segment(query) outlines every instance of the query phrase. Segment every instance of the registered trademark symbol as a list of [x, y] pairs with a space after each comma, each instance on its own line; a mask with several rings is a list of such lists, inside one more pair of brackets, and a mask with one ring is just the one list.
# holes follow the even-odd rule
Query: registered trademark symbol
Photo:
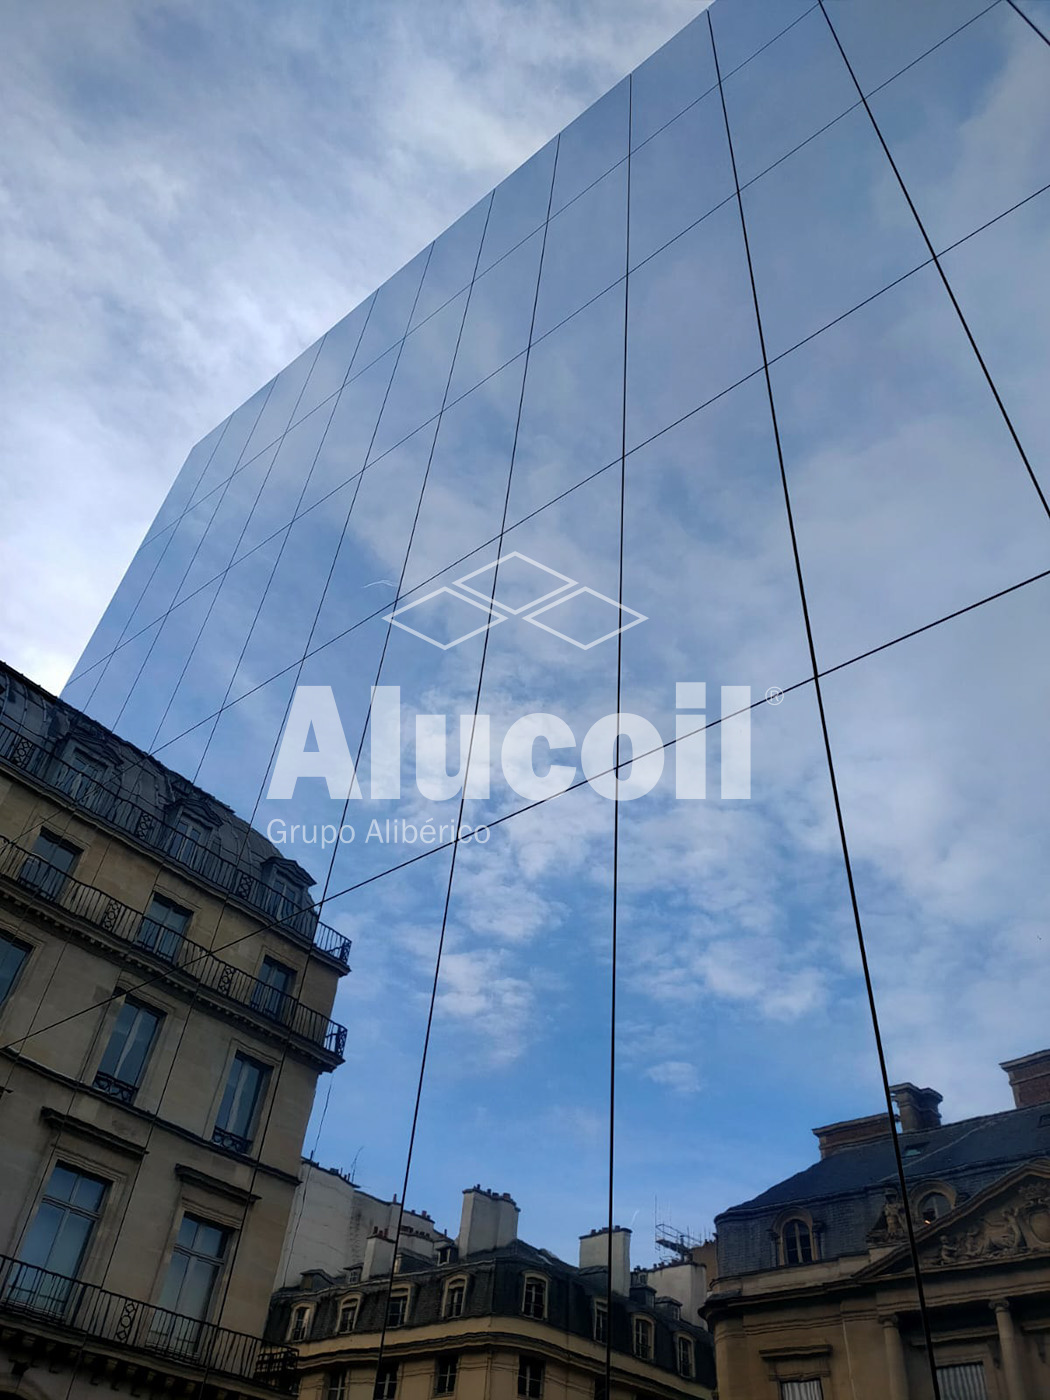
[[771, 686], [765, 693], [765, 698], [768, 704], [776, 706], [780, 704], [785, 696], [783, 692], [779, 687]]

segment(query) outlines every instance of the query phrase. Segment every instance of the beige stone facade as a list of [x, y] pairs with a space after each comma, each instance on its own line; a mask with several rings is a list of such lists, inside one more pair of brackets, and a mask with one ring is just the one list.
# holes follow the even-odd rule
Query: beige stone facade
[[[934, 1390], [921, 1322], [913, 1264], [886, 1115], [876, 1115], [815, 1130], [821, 1145], [820, 1163], [718, 1218], [718, 1274], [704, 1310], [715, 1338], [720, 1400], [933, 1400]], [[941, 1125], [936, 1091], [903, 1084], [895, 1088], [902, 1152], [941, 1400], [1043, 1400], [1050, 1395], [1050, 1051], [1004, 1064], [1014, 1090], [1015, 1107], [1007, 1112]]]
[[346, 971], [347, 941], [317, 922], [309, 907], [309, 877], [212, 798], [13, 672], [0, 669], [0, 1180], [0, 1392], [38, 1400], [86, 1394], [99, 1381], [137, 1395], [186, 1388], [261, 1394], [290, 1385], [289, 1356], [260, 1342], [297, 1181], [303, 1141], [318, 1076], [340, 1064], [346, 1032], [329, 1018], [339, 977]]
[[714, 1378], [712, 1341], [702, 1322], [685, 1318], [680, 1302], [631, 1277], [628, 1230], [614, 1231], [611, 1312], [607, 1283], [609, 1234], [599, 1230], [581, 1237], [579, 1265], [571, 1265], [517, 1238], [518, 1208], [508, 1195], [473, 1187], [466, 1191], [457, 1240], [417, 1254], [404, 1236], [396, 1253], [392, 1237], [372, 1236], [362, 1260], [335, 1277], [317, 1270], [306, 1271], [297, 1287], [281, 1289], [275, 1297], [268, 1336], [272, 1342], [289, 1341], [298, 1348], [302, 1400], [428, 1400], [439, 1395], [461, 1400], [605, 1400], [607, 1340], [610, 1336], [612, 1400], [712, 1400]]

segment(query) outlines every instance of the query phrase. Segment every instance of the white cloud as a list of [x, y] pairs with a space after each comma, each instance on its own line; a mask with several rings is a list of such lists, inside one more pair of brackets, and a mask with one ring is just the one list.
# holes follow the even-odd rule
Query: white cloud
[[207, 14], [181, 1], [147, 9], [119, 0], [100, 14], [60, 0], [11, 12], [0, 61], [7, 133], [0, 159], [3, 348], [7, 559], [21, 587], [5, 591], [5, 658], [51, 687], [61, 687], [192, 443], [692, 15], [693, 2], [662, 0], [641, 14], [629, 4], [564, 6], [473, 0], [450, 14], [414, 0], [396, 5], [266, 7], [244, 1]]

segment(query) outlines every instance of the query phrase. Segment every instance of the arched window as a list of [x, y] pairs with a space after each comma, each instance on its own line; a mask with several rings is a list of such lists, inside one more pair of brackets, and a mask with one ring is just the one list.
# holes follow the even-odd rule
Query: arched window
[[522, 1315], [536, 1319], [541, 1319], [546, 1316], [547, 1304], [547, 1280], [541, 1276], [535, 1275], [527, 1275], [524, 1280], [522, 1302]]
[[448, 1280], [445, 1286], [442, 1313], [445, 1318], [458, 1318], [463, 1314], [467, 1288], [467, 1279], [461, 1275]]
[[647, 1317], [636, 1314], [633, 1321], [632, 1337], [634, 1354], [642, 1360], [650, 1360], [653, 1356], [653, 1322]]
[[289, 1336], [289, 1340], [293, 1342], [300, 1341], [307, 1337], [309, 1330], [311, 1314], [311, 1308], [307, 1305], [301, 1305], [293, 1308]]
[[360, 1300], [357, 1294], [341, 1299], [338, 1311], [337, 1320], [337, 1333], [348, 1333], [354, 1329], [356, 1322]]
[[790, 1266], [811, 1263], [815, 1257], [812, 1231], [808, 1222], [801, 1217], [793, 1217], [785, 1222], [781, 1229], [781, 1256], [783, 1264]]
[[944, 1192], [935, 1190], [928, 1192], [921, 1197], [918, 1206], [918, 1216], [923, 1225], [929, 1225], [951, 1212], [952, 1204]]
[[410, 1289], [395, 1289], [389, 1294], [387, 1307], [386, 1322], [387, 1327], [391, 1328], [404, 1325], [408, 1316], [410, 1297]]

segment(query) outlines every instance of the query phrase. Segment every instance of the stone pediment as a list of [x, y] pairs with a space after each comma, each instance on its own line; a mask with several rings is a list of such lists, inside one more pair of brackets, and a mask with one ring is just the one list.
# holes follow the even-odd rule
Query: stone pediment
[[[971, 1198], [942, 1219], [915, 1232], [920, 1261], [924, 1269], [990, 1264], [1043, 1255], [1050, 1261], [1050, 1162], [1041, 1160], [1013, 1172]], [[895, 1272], [910, 1267], [910, 1250], [903, 1244], [863, 1271], [865, 1276]]]

